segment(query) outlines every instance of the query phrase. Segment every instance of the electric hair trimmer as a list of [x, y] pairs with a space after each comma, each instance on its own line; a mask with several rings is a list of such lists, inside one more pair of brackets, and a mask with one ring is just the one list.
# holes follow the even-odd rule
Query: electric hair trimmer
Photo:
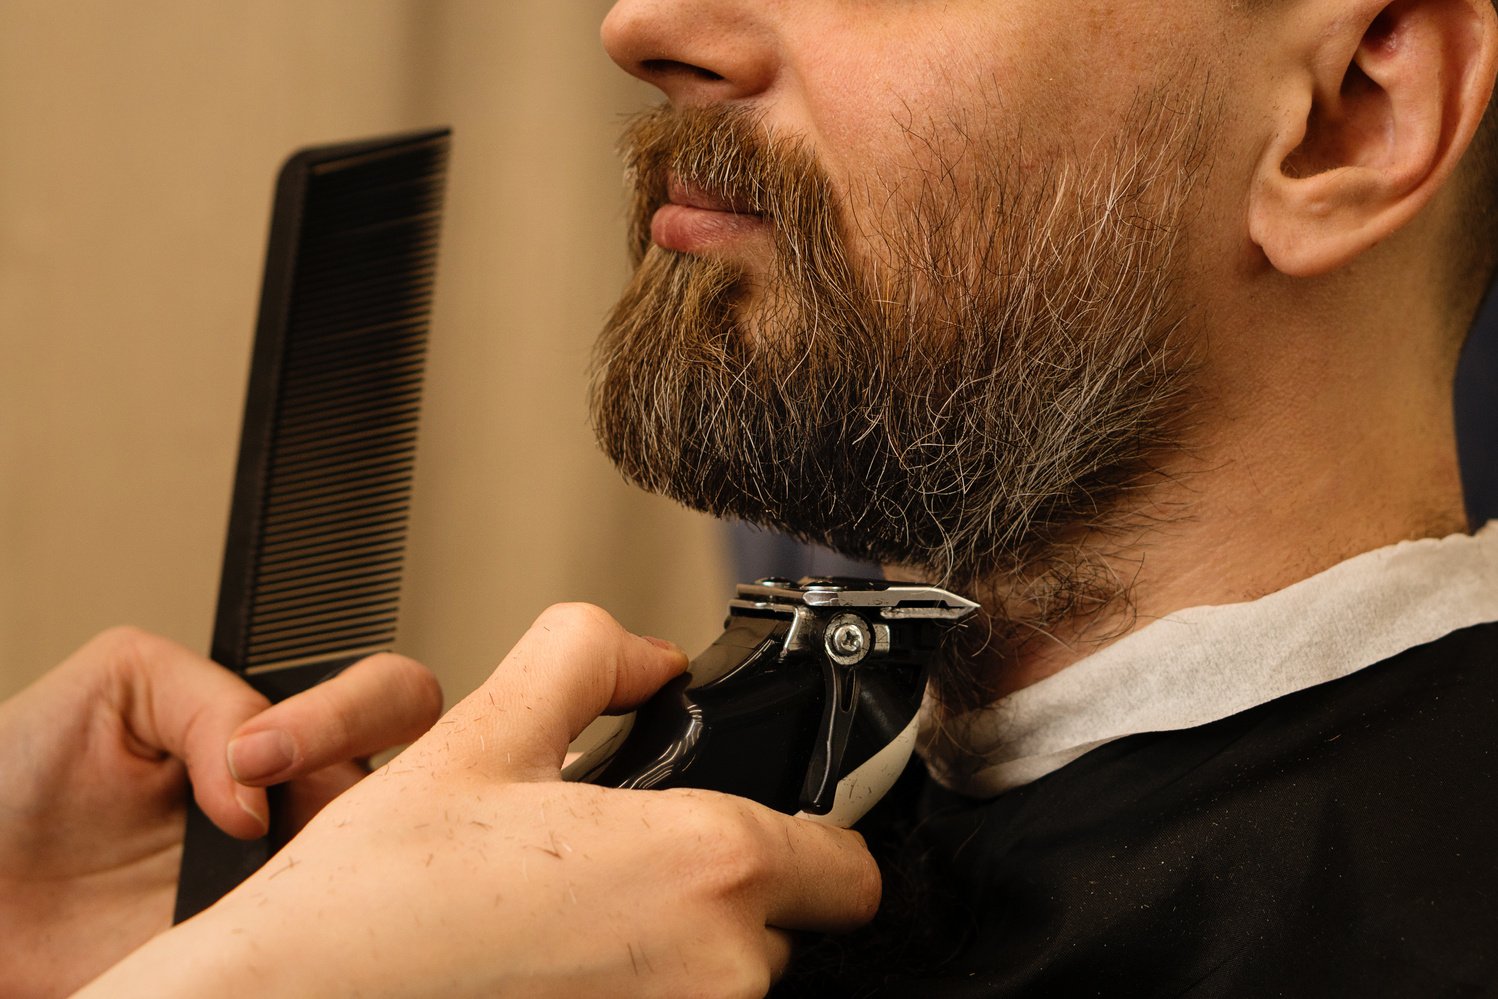
[[907, 764], [916, 739], [916, 718], [929, 670], [948, 631], [979, 608], [975, 603], [936, 587], [873, 580], [808, 578], [796, 583], [775, 578], [738, 586], [722, 636], [692, 662], [689, 672], [666, 685], [612, 736], [566, 768], [566, 779], [622, 788], [698, 787], [747, 797], [775, 809], [848, 828], [887, 792]]

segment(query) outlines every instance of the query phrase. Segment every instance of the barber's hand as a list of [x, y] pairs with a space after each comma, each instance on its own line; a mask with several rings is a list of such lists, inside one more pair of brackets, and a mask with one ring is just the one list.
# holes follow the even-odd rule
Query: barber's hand
[[199, 806], [219, 827], [240, 838], [255, 838], [265, 833], [266, 785], [292, 780], [287, 820], [296, 829], [326, 803], [365, 775], [356, 759], [415, 738], [430, 727], [441, 712], [441, 693], [432, 674], [412, 661], [388, 654], [365, 659], [335, 679], [273, 707], [232, 673], [175, 643], [134, 629], [118, 628], [100, 635], [36, 683], [0, 706], [0, 928], [0, 993], [10, 997], [66, 995], [170, 926], [182, 843], [187, 775]]
[[618, 790], [558, 781], [566, 745], [601, 711], [631, 708], [687, 665], [681, 652], [629, 634], [597, 608], [569, 604], [546, 611], [489, 680], [394, 762], [328, 806], [263, 870], [206, 912], [157, 940], [83, 993], [99, 997], [377, 995], [383, 997], [597, 996], [761, 997], [791, 957], [791, 931], [844, 931], [871, 919], [880, 898], [879, 870], [858, 835], [780, 814], [742, 799], [707, 792]]

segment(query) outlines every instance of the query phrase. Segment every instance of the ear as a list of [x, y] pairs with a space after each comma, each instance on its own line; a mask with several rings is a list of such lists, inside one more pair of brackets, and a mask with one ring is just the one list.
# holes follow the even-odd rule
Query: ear
[[1484, 117], [1498, 65], [1498, 19], [1490, 0], [1367, 0], [1354, 4], [1316, 0], [1300, 9], [1314, 24], [1295, 17], [1297, 37], [1309, 39], [1293, 57], [1302, 72], [1289, 74], [1279, 109], [1287, 116], [1257, 167], [1249, 203], [1249, 234], [1277, 270], [1294, 277], [1313, 277], [1336, 270], [1403, 227], [1423, 209], [1451, 175]]

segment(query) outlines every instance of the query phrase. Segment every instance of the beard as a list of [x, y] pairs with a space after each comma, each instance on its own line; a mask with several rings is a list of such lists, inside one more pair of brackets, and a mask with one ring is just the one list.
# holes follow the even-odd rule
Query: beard
[[[1046, 169], [1029, 168], [1016, 134], [983, 136], [947, 123], [938, 138], [909, 133], [915, 156], [900, 178], [878, 177], [839, 198], [815, 158], [799, 142], [770, 135], [753, 114], [735, 108], [658, 108], [635, 120], [624, 139], [631, 184], [634, 275], [597, 343], [590, 402], [595, 432], [605, 452], [634, 483], [716, 516], [740, 519], [971, 593], [989, 605], [990, 618], [1034, 628], [1117, 595], [1116, 575], [1099, 555], [1099, 539], [1121, 538], [1129, 525], [1128, 500], [1179, 446], [1190, 381], [1179, 283], [1185, 227], [1206, 143], [1206, 115], [1173, 110], [1159, 97], [1139, 100], [1112, 144], [1046, 159]], [[774, 261], [759, 274], [713, 258], [669, 252], [650, 242], [650, 218], [667, 199], [668, 177], [709, 192], [771, 224]]]

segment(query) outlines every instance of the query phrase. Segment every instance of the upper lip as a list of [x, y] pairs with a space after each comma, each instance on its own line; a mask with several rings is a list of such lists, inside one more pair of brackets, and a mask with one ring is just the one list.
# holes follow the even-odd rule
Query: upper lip
[[673, 176], [668, 179], [667, 201], [672, 204], [709, 211], [748, 215], [760, 215], [752, 207], [742, 200], [715, 193], [699, 186]]

